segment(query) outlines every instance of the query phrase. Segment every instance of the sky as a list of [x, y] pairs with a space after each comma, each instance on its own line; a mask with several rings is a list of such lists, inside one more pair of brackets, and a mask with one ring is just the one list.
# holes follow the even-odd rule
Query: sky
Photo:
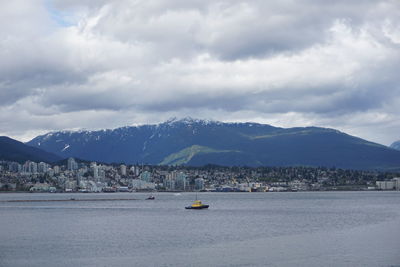
[[386, 145], [400, 139], [400, 0], [346, 0], [326, 1], [309, 0], [251, 1], [191, 0], [96, 0], [14, 0], [3, 1], [0, 15], [0, 134], [24, 141], [51, 131], [67, 129], [99, 129], [161, 122], [173, 117], [188, 117], [233, 122], [257, 122], [282, 127], [315, 126], [334, 128], [355, 136]]

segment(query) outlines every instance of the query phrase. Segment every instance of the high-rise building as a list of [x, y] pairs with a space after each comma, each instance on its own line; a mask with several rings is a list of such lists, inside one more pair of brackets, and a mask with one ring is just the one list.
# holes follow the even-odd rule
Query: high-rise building
[[56, 164], [53, 168], [54, 172], [54, 174], [59, 174], [60, 172], [60, 167], [57, 165]]
[[134, 173], [136, 177], [138, 177], [140, 173], [140, 170], [138, 166], [135, 167], [135, 172]]
[[168, 190], [175, 190], [175, 178], [173, 174], [171, 173], [167, 173], [164, 178], [163, 181], [163, 186]]
[[127, 168], [126, 165], [122, 164], [121, 166], [120, 164], [120, 173], [122, 176], [126, 176], [127, 172]]
[[151, 182], [151, 173], [149, 171], [145, 171], [140, 174], [140, 179], [147, 182]]
[[70, 171], [74, 171], [78, 169], [78, 164], [75, 160], [75, 159], [71, 157], [71, 158], [68, 159], [67, 164], [67, 169]]
[[99, 166], [98, 173], [98, 180], [103, 181], [105, 180], [106, 176], [106, 172], [103, 166]]
[[32, 173], [37, 173], [38, 171], [38, 164], [35, 162], [29, 161], [28, 165], [28, 169], [27, 172]]
[[99, 168], [97, 165], [92, 167], [93, 172], [93, 176], [95, 180], [98, 180], [99, 178]]
[[181, 172], [179, 172], [176, 178], [176, 189], [181, 190], [186, 190], [187, 184], [187, 177], [185, 173]]
[[195, 190], [204, 190], [204, 179], [202, 178], [196, 178], [195, 181]]
[[11, 172], [21, 172], [22, 168], [22, 166], [18, 163], [16, 162], [12, 162], [8, 164], [8, 170]]
[[96, 180], [94, 181], [98, 181], [99, 177], [99, 166], [97, 166], [96, 162], [92, 162], [90, 165], [90, 168], [93, 173], [93, 178]]
[[135, 166], [133, 166], [130, 168], [130, 172], [135, 175]]
[[164, 187], [168, 190], [175, 190], [175, 180], [169, 179], [165, 179], [164, 182]]
[[47, 163], [41, 162], [38, 164], [38, 171], [39, 173], [43, 173], [47, 172], [47, 171], [49, 167], [49, 165]]

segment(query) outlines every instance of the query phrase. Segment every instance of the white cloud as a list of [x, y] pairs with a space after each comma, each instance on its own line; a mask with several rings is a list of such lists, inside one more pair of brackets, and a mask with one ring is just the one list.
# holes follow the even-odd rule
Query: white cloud
[[172, 116], [188, 116], [218, 119], [227, 121], [252, 120], [285, 127], [313, 125], [332, 127], [375, 141], [387, 144], [395, 140], [400, 128], [398, 104], [400, 87], [397, 71], [400, 67], [400, 4], [396, 1], [337, 1], [331, 4], [314, 1], [280, 1], [276, 3], [261, 1], [151, 1], [50, 1], [9, 1], [0, 12], [0, 32], [4, 37], [0, 42], [0, 133], [26, 140], [39, 132], [67, 128], [109, 128], [136, 123], [158, 122]]

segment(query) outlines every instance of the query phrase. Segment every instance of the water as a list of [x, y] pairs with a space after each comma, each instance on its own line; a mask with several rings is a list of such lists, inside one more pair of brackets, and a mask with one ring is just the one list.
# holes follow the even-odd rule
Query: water
[[20, 193], [0, 194], [0, 201], [13, 199], [134, 198], [139, 200], [68, 202], [0, 202], [0, 266], [391, 266], [400, 265], [400, 192], [300, 192], [296, 193], [202, 193], [198, 196], [203, 202], [210, 205], [210, 210], [184, 210], [195, 198], [194, 193], [155, 193], [156, 200], [144, 200], [149, 195], [138, 193], [94, 194], [26, 194]]

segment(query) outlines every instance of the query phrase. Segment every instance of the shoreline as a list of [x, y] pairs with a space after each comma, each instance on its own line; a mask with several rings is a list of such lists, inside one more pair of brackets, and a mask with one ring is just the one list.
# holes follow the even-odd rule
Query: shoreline
[[109, 199], [105, 198], [91, 199], [79, 199], [71, 198], [69, 199], [58, 199], [50, 200], [52, 199], [47, 199], [37, 200], [39, 199], [33, 200], [0, 200], [0, 204], [2, 202], [19, 202], [17, 203], [24, 202], [63, 202], [76, 201], [74, 202], [81, 201], [127, 201], [138, 200], [140, 199], [130, 198], [115, 198]]

